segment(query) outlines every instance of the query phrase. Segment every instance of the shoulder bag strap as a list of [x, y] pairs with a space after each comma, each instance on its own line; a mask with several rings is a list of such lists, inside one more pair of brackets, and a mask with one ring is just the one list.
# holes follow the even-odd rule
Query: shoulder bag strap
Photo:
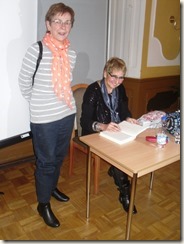
[[34, 84], [34, 78], [36, 74], [38, 68], [41, 60], [42, 58], [43, 49], [42, 42], [40, 41], [37, 42], [39, 46], [39, 55], [37, 61], [36, 68], [32, 78], [32, 87]]

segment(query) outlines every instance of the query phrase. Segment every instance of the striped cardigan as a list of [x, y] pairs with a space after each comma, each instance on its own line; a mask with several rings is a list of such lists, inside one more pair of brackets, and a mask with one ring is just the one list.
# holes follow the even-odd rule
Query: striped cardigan
[[[63, 118], [72, 114], [76, 113], [76, 107], [74, 98], [72, 95], [72, 110], [66, 104], [64, 100], [60, 101], [54, 92], [52, 84], [52, 74], [51, 70], [52, 60], [52, 54], [50, 50], [43, 44], [43, 52], [42, 59], [38, 68], [34, 81], [34, 86], [32, 86], [32, 77], [34, 73], [39, 52], [39, 48], [38, 43], [33, 43], [28, 49], [23, 59], [22, 66], [20, 71], [18, 80], [20, 89], [23, 96], [29, 103], [30, 113], [30, 121], [33, 123], [47, 123], [59, 120]], [[75, 66], [76, 58], [76, 54], [74, 50], [69, 49], [68, 53], [70, 61], [71, 69], [71, 73]]]

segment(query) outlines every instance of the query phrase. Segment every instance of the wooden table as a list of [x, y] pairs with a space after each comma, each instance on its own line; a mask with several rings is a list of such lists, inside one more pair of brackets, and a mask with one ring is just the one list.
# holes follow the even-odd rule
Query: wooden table
[[148, 135], [155, 136], [156, 129], [147, 129], [147, 130], [137, 136], [137, 137], [134, 141], [121, 145], [120, 145], [102, 137], [97, 133], [85, 136], [80, 137], [80, 140], [89, 146], [87, 173], [87, 219], [89, 219], [90, 201], [90, 185], [91, 165], [91, 161], [92, 152], [112, 165], [118, 168], [124, 172], [132, 178], [132, 183], [130, 201], [129, 211], [127, 216], [126, 233], [125, 239], [129, 241], [131, 227], [132, 215], [135, 197], [136, 189], [137, 178], [138, 178], [166, 166], [179, 160], [180, 160], [180, 145], [175, 143], [174, 137], [168, 134], [169, 138], [169, 142], [165, 147], [161, 149], [157, 147], [156, 143], [147, 142], [144, 137]]

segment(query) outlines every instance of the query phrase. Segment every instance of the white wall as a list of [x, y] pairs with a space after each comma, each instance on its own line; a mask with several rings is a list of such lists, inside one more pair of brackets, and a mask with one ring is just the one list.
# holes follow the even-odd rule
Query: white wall
[[[106, 60], [107, 38], [107, 28], [108, 0], [63, 0], [62, 2], [67, 5], [73, 8], [75, 12], [75, 20], [74, 25], [69, 36], [69, 39], [71, 43], [71, 47], [77, 52], [77, 59], [76, 66], [74, 70], [74, 79], [73, 84], [80, 83], [91, 83], [97, 80], [102, 78], [102, 74], [103, 70]], [[38, 0], [38, 38], [41, 39], [45, 33], [45, 15], [49, 7], [53, 4], [62, 1], [50, 0]]]
[[1, 70], [0, 87], [0, 140], [20, 134], [30, 130], [29, 127], [28, 105], [21, 95], [19, 90], [18, 81], [18, 76], [22, 61], [24, 55], [28, 46], [36, 40], [37, 22], [37, 1], [27, 0], [0, 0], [0, 10], [1, 8], [0, 21], [1, 36], [0, 43], [0, 64]]
[[[45, 0], [0, 0], [0, 7], [1, 11], [0, 20], [1, 33], [0, 46], [0, 65], [1, 69], [0, 88], [0, 147], [4, 145], [4, 141], [8, 140], [23, 134], [30, 130], [29, 119], [29, 110], [27, 101], [21, 95], [18, 84], [18, 77], [23, 57], [28, 47], [33, 43], [42, 38], [45, 32], [45, 15], [50, 5], [61, 1]], [[82, 82], [89, 83], [101, 78], [103, 69], [106, 59], [107, 37], [107, 18], [108, 0], [64, 0], [63, 2], [73, 8], [76, 14], [74, 26], [70, 35], [71, 46], [76, 50], [78, 56], [74, 74], [74, 84]]]

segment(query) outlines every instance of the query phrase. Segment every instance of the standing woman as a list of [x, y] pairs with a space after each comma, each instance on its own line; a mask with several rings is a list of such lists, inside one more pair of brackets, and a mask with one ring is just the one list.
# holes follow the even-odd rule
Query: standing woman
[[[108, 131], [118, 131], [120, 130], [118, 125], [121, 121], [125, 120], [131, 123], [138, 123], [134, 118], [131, 118], [131, 114], [128, 107], [128, 100], [123, 82], [126, 72], [126, 66], [125, 62], [121, 59], [117, 57], [111, 57], [106, 63], [103, 72], [103, 77], [102, 79], [91, 84], [87, 88], [83, 98], [81, 119], [82, 135], [87, 135], [89, 134], [107, 130]], [[114, 181], [118, 188], [119, 192], [119, 200], [123, 207], [126, 212], [130, 211], [129, 210], [130, 196], [130, 182], [128, 179], [128, 175], [117, 168], [113, 166], [111, 166], [108, 171], [108, 174], [114, 178]], [[138, 213], [136, 208], [134, 205], [133, 214]], [[122, 153], [122, 159], [123, 157], [123, 151]]]
[[46, 27], [47, 31], [42, 40], [43, 50], [42, 58], [34, 79], [34, 85], [32, 85], [32, 78], [35, 71], [37, 60], [39, 53], [39, 47], [37, 43], [32, 44], [28, 49], [23, 60], [19, 76], [19, 84], [22, 95], [29, 102], [30, 112], [30, 123], [33, 140], [34, 151], [36, 159], [35, 180], [37, 198], [38, 204], [37, 209], [40, 215], [48, 226], [55, 227], [61, 226], [59, 222], [52, 211], [50, 203], [51, 196], [62, 202], [66, 202], [70, 199], [57, 188], [58, 181], [62, 164], [68, 150], [69, 144], [74, 123], [74, 119], [76, 111], [76, 107], [73, 95], [71, 90], [72, 72], [74, 68], [76, 60], [76, 52], [70, 49], [70, 44], [68, 37], [74, 22], [74, 10], [62, 3], [58, 3], [50, 6], [45, 18]]

